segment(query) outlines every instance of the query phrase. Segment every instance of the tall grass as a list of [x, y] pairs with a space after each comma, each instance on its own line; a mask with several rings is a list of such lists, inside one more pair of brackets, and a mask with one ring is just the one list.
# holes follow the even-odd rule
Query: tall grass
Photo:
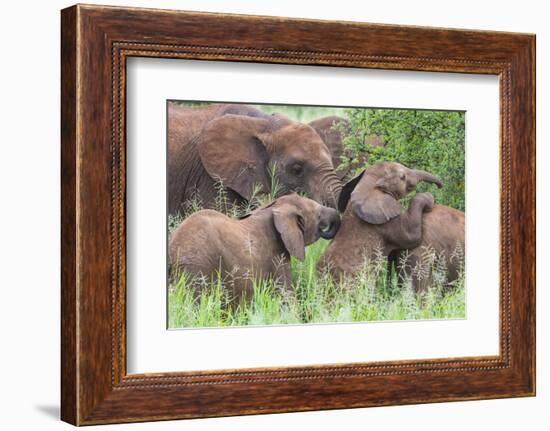
[[410, 278], [398, 282], [398, 274], [390, 269], [385, 258], [381, 255], [372, 262], [366, 262], [362, 271], [357, 276], [335, 282], [328, 273], [317, 271], [317, 262], [329, 242], [320, 240], [307, 248], [303, 263], [291, 258], [292, 286], [289, 290], [273, 279], [253, 280], [253, 296], [236, 305], [232, 303], [229, 292], [223, 285], [231, 283], [229, 279], [218, 274], [209, 279], [202, 277], [193, 277], [186, 273], [172, 277], [168, 295], [169, 311], [169, 328], [218, 327], [257, 325], [307, 324], [318, 323], [464, 318], [465, 314], [465, 293], [463, 272], [452, 288], [445, 287], [445, 269], [439, 265], [432, 266], [431, 271], [435, 274], [433, 284], [424, 292], [415, 294]]

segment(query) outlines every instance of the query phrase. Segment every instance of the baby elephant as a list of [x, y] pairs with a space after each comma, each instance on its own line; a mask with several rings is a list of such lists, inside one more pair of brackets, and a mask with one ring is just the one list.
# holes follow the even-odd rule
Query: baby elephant
[[401, 279], [411, 278], [413, 289], [417, 292], [424, 292], [433, 284], [434, 278], [433, 268], [438, 266], [445, 271], [443, 285], [446, 289], [460, 277], [460, 273], [464, 268], [465, 238], [465, 213], [445, 205], [435, 205], [430, 213], [425, 214], [422, 221], [422, 241], [418, 247], [404, 251], [400, 251], [394, 258], [397, 269]]
[[345, 275], [355, 275], [363, 269], [366, 261], [372, 262], [378, 257], [380, 252], [386, 257], [394, 251], [402, 249], [411, 249], [420, 245], [422, 238], [422, 221], [423, 213], [432, 209], [434, 205], [433, 196], [429, 193], [418, 193], [412, 199], [407, 210], [405, 212], [398, 201], [414, 189], [419, 181], [431, 182], [442, 188], [441, 180], [428, 172], [410, 169], [398, 163], [392, 162], [378, 162], [344, 185], [339, 201], [340, 210], [344, 212], [341, 229], [335, 239], [330, 243], [320, 261], [319, 265], [321, 269], [329, 269], [336, 280]]
[[240, 219], [232, 219], [214, 210], [203, 210], [194, 214], [181, 223], [172, 234], [169, 243], [169, 258], [170, 264], [193, 275], [203, 275], [209, 278], [219, 273], [221, 277], [230, 281], [225, 286], [230, 289], [231, 303], [239, 303], [244, 297], [251, 299], [253, 281], [262, 278], [271, 278], [279, 280], [286, 288], [290, 287], [291, 277], [289, 263], [291, 255], [303, 261], [306, 247], [321, 238], [332, 239], [340, 227], [340, 217], [336, 210], [321, 205], [310, 199], [293, 194], [284, 196]]

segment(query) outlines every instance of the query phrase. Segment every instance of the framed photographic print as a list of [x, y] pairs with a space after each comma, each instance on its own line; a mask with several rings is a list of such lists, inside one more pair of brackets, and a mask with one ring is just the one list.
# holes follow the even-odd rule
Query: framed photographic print
[[80, 425], [528, 396], [535, 395], [535, 36], [522, 34], [80, 5], [62, 10], [62, 420]]

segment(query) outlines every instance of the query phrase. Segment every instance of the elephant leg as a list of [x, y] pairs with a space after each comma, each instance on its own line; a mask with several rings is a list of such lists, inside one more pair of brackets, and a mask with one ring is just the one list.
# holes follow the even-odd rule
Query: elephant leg
[[425, 292], [430, 284], [431, 272], [421, 277], [418, 273], [418, 269], [420, 265], [423, 265], [422, 256], [420, 247], [412, 250], [404, 250], [400, 251], [397, 257], [396, 268], [399, 285], [401, 289], [409, 283], [415, 293]]
[[396, 274], [399, 281], [399, 266], [400, 250], [394, 250], [387, 256], [387, 268], [388, 268], [386, 276], [386, 282], [387, 286], [392, 286], [392, 280]]
[[275, 282], [276, 280], [277, 285], [282, 287], [284, 295], [293, 294], [292, 283], [292, 279], [290, 266], [289, 261], [285, 258], [283, 258], [276, 263], [273, 271]]

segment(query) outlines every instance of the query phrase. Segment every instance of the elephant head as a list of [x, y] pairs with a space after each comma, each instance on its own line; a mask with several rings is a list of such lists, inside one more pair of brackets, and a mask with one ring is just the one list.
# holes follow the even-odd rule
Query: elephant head
[[273, 221], [276, 229], [280, 235], [283, 242], [288, 253], [300, 260], [304, 260], [305, 246], [312, 244], [320, 238], [331, 239], [335, 236], [340, 226], [340, 217], [338, 211], [332, 208], [325, 207], [310, 199], [291, 194], [277, 199], [272, 206]]
[[435, 184], [440, 188], [444, 185], [439, 178], [425, 171], [410, 169], [396, 162], [379, 162], [368, 168], [352, 179], [344, 186], [339, 198], [339, 209], [343, 212], [350, 203], [353, 212], [361, 219], [372, 224], [383, 224], [400, 215], [402, 210], [399, 200], [415, 189], [418, 182], [423, 181]]
[[318, 202], [335, 208], [342, 184], [336, 175], [329, 150], [315, 130], [307, 125], [291, 121], [280, 115], [260, 115], [256, 116], [227, 114], [214, 119], [206, 125], [196, 142], [201, 161], [208, 174], [245, 199], [249, 200], [253, 194], [254, 188], [259, 185], [265, 191], [271, 191], [275, 179], [282, 193], [299, 192]]

